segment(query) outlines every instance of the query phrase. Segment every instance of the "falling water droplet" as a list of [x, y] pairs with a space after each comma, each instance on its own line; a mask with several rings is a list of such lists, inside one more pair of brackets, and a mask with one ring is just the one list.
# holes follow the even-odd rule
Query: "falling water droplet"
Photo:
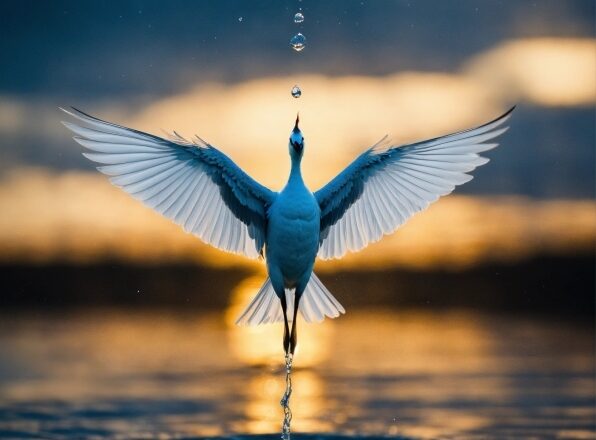
[[294, 22], [298, 24], [298, 23], [302, 23], [304, 20], [304, 15], [300, 12], [299, 12], [295, 14], [294, 18]]
[[302, 93], [300, 87], [297, 85], [296, 85], [291, 89], [291, 93], [294, 98], [298, 98], [300, 97]]
[[241, 22], [243, 21], [243, 17], [242, 16], [238, 18], [238, 21]]
[[299, 52], [303, 50], [305, 48], [306, 40], [305, 36], [300, 33], [298, 33], [290, 40], [290, 44], [295, 51]]

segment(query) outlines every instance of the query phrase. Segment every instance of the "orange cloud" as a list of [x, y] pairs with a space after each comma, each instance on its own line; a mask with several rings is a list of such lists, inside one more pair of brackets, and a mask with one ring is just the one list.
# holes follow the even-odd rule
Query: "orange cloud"
[[304, 170], [306, 181], [314, 189], [323, 185], [345, 166], [361, 151], [387, 134], [398, 144], [421, 140], [480, 124], [504, 111], [512, 102], [529, 101], [541, 105], [588, 105], [596, 102], [596, 42], [590, 39], [568, 39], [542, 38], [510, 41], [473, 57], [459, 73], [404, 72], [384, 77], [353, 76], [333, 77], [306, 75], [298, 78], [304, 94], [298, 100], [290, 98], [290, 88], [297, 79], [293, 77], [261, 78], [233, 85], [201, 84], [183, 92], [154, 102], [121, 122], [147, 131], [158, 132], [160, 128], [177, 131], [188, 136], [197, 134], [231, 155], [244, 169], [270, 187], [280, 189], [285, 183], [289, 167], [286, 142], [296, 114], [300, 109], [302, 126], [307, 142]]
[[474, 58], [468, 63], [464, 71], [472, 78], [505, 98], [518, 101], [528, 101], [545, 106], [588, 106], [596, 103], [596, 39], [535, 38], [509, 41]]
[[[14, 172], [0, 183], [0, 261], [46, 262], [51, 261], [94, 262], [112, 258], [124, 261], [154, 264], [194, 261], [207, 266], [226, 266], [245, 265], [256, 270], [262, 269], [262, 263], [219, 251], [202, 243], [196, 238], [111, 185], [102, 175], [76, 172], [56, 175], [39, 170], [24, 169]], [[348, 255], [345, 259], [319, 263], [319, 269], [329, 271], [345, 269], [404, 267], [465, 267], [488, 261], [510, 261], [541, 253], [570, 253], [591, 251], [596, 237], [596, 204], [592, 201], [536, 201], [525, 198], [494, 197], [486, 198], [451, 196], [434, 204], [426, 211], [417, 215], [394, 234], [358, 253]]]
[[301, 111], [301, 124], [307, 143], [304, 170], [307, 181], [315, 188], [321, 186], [329, 180], [360, 152], [388, 133], [399, 143], [442, 134], [483, 122], [489, 117], [496, 116], [501, 109], [479, 85], [456, 76], [436, 73], [425, 74], [411, 72], [383, 78], [355, 77], [331, 78], [315, 75], [302, 77], [300, 83], [304, 91], [299, 101], [290, 97], [291, 80], [287, 78], [264, 78], [226, 87], [216, 84], [200, 85], [179, 95], [156, 102], [125, 122], [140, 129], [156, 132], [157, 127], [172, 129], [189, 136], [196, 133], [232, 156], [244, 169], [267, 185], [279, 189], [285, 184], [289, 169], [287, 142], [297, 111]]

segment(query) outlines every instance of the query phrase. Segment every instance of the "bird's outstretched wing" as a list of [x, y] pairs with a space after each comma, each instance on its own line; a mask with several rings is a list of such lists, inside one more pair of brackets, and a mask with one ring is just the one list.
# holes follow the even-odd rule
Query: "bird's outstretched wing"
[[382, 141], [364, 152], [342, 172], [315, 194], [321, 210], [321, 224], [319, 257], [323, 259], [339, 258], [349, 251], [358, 251], [369, 244], [394, 231], [415, 213], [424, 209], [441, 196], [448, 194], [457, 186], [473, 179], [467, 173], [488, 162], [487, 158], [481, 157], [478, 153], [495, 148], [497, 143], [485, 143], [508, 130], [500, 126], [509, 118], [513, 109], [491, 122], [476, 128], [417, 143], [400, 146], [388, 146]]
[[97, 169], [109, 176], [112, 183], [183, 227], [187, 231], [219, 249], [256, 258], [260, 255], [265, 242], [267, 210], [277, 194], [259, 184], [246, 174], [226, 155], [198, 138], [196, 142], [190, 142], [177, 135], [169, 140], [104, 121], [88, 115], [76, 109], [63, 111], [86, 124], [81, 126], [68, 122], [62, 123], [75, 134], [75, 140], [92, 152], [84, 153], [87, 158], [102, 165]]

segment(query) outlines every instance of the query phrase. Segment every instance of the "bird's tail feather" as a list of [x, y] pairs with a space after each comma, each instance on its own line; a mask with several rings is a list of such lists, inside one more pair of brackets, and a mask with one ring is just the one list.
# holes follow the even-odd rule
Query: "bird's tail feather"
[[[346, 312], [344, 308], [322, 283], [313, 272], [306, 288], [300, 301], [299, 311], [306, 322], [321, 322], [325, 317], [334, 318]], [[236, 322], [237, 325], [254, 326], [268, 323], [283, 322], [283, 314], [280, 302], [273, 288], [271, 281], [268, 277], [257, 294], [245, 309]], [[288, 320], [293, 318], [294, 289], [286, 289], [287, 310]]]

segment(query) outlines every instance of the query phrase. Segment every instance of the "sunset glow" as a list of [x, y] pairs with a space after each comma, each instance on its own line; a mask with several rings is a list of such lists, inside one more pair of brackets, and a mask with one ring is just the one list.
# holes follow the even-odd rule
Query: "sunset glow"
[[[0, 258], [6, 261], [48, 262], [52, 261], [95, 262], [111, 258], [129, 262], [160, 263], [193, 261], [205, 266], [246, 266], [260, 270], [263, 266], [260, 262], [221, 252], [209, 246], [114, 187], [102, 175], [74, 172], [58, 175], [42, 171], [29, 169], [15, 172], [0, 185]], [[359, 252], [343, 259], [319, 263], [322, 270], [335, 270], [340, 268], [437, 267], [460, 268], [488, 261], [510, 261], [542, 253], [571, 253], [591, 250], [596, 236], [596, 204], [592, 201], [536, 201], [521, 197], [475, 197], [449, 196], [416, 215], [395, 233]]]

